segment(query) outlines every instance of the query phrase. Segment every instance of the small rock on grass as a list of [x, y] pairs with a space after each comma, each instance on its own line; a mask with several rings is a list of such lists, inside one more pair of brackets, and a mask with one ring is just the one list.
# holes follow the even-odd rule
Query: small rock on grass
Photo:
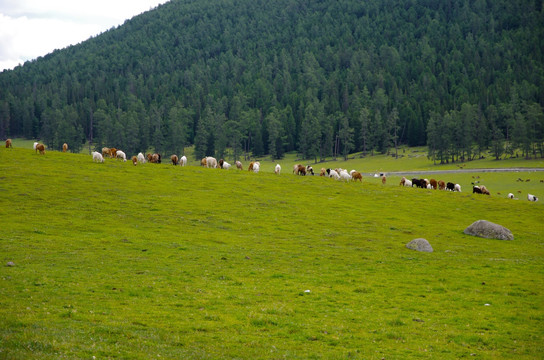
[[7, 262], [6, 266], [11, 267], [15, 266], [14, 262], [12, 261], [8, 261], [10, 262]]
[[422, 252], [433, 252], [433, 248], [427, 240], [423, 238], [418, 238], [411, 241], [405, 246], [409, 249], [410, 249]]

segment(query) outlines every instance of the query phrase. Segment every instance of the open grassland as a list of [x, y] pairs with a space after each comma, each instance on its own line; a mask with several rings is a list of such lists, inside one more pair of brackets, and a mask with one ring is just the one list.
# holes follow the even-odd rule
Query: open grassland
[[[472, 195], [467, 189], [460, 193], [402, 188], [393, 179], [384, 186], [377, 179], [365, 177], [363, 183], [343, 183], [324, 178], [293, 176], [287, 162], [280, 177], [263, 165], [261, 173], [149, 164], [137, 165], [107, 159], [103, 164], [93, 163], [89, 155], [48, 152], [44, 157], [18, 147], [0, 151], [0, 359], [41, 359], [45, 358], [202, 359], [239, 358], [247, 359], [310, 358], [408, 359], [413, 358], [444, 359], [531, 359], [540, 358], [544, 349], [544, 203], [512, 200], [497, 196]], [[492, 193], [522, 186], [515, 178], [533, 176], [523, 190], [542, 196], [541, 173], [518, 174], [485, 174], [448, 174], [448, 180], [469, 183], [474, 175], [493, 183]], [[502, 241], [466, 236], [462, 230], [480, 218], [504, 225], [514, 233], [515, 241]], [[421, 253], [406, 249], [404, 244], [417, 237], [427, 238], [434, 248], [434, 253]]]

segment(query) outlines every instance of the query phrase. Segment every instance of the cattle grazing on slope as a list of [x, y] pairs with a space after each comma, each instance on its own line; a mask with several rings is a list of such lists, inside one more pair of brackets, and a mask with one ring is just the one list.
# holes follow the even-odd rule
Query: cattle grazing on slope
[[36, 146], [40, 143], [37, 142], [34, 142], [33, 145], [33, 150], [36, 150]]
[[136, 156], [132, 156], [131, 160], [132, 160], [133, 165], [134, 165], [136, 166], [138, 162], [138, 157]]
[[181, 167], [182, 166], [186, 166], [187, 164], [187, 158], [184, 154], [180, 159], [179, 163]]
[[354, 181], [360, 180], [358, 181], [362, 182], [362, 175], [361, 173], [357, 171], [353, 171], [351, 174], [351, 176], [353, 180]]
[[226, 170], [230, 169], [231, 165], [231, 164], [225, 161], [224, 160], [222, 167], [222, 168]]
[[438, 189], [438, 185], [437, 180], [433, 179], [430, 179], [430, 183], [431, 189], [435, 189], [434, 190]]
[[211, 156], [206, 158], [206, 167], [209, 168], [217, 168], [217, 161], [213, 156], [212, 158]]
[[382, 185], [385, 185], [386, 183], [386, 177], [387, 176], [383, 175], [381, 181], [382, 181]]
[[12, 141], [9, 137], [5, 142], [6, 149], [7, 148], [12, 148]]
[[304, 165], [299, 165], [298, 168], [297, 168], [295, 173], [298, 175], [300, 175], [305, 176], [307, 172], [306, 171], [306, 167], [302, 166]]
[[173, 165], [177, 165], [179, 160], [177, 155], [173, 154], [172, 156], [171, 154], [171, 160]]
[[514, 199], [514, 194], [513, 193], [509, 193], [507, 196], [508, 199]]
[[116, 158], [120, 158], [121, 159], [125, 162], [127, 161], [126, 156], [126, 155], [123, 151], [119, 150], [117, 150], [116, 153]]
[[446, 186], [446, 189], [449, 191], [454, 191], [455, 185], [454, 183], [448, 182]]
[[455, 184], [454, 187], [454, 191], [459, 192], [461, 192], [461, 186], [459, 184]]
[[92, 151], [93, 162], [99, 162], [103, 163], [104, 162], [104, 158], [103, 158], [102, 154], [96, 151], [94, 151], [93, 153]]
[[446, 190], [446, 184], [443, 180], [439, 180], [441, 181], [438, 181], [438, 189], [441, 190]]
[[528, 194], [527, 198], [529, 202], [530, 201], [534, 201], [534, 202], [538, 201], [538, 197], [534, 196], [536, 195]]
[[236, 161], [235, 164], [237, 169], [239, 170], [243, 170], [243, 166], [241, 162], [240, 161]]
[[142, 164], [146, 162], [145, 157], [144, 157], [143, 153], [139, 152], [141, 153], [138, 153], [137, 158], [138, 162], [142, 163]]
[[115, 158], [117, 155], [117, 149], [115, 148], [110, 148], [110, 158]]
[[45, 146], [42, 144], [37, 144], [36, 147], [36, 152], [40, 151], [38, 152], [42, 155], [46, 154], [45, 153]]
[[110, 154], [110, 148], [106, 147], [103, 147], [102, 150], [102, 154], [100, 154], [104, 157]]
[[329, 177], [334, 179], [339, 181], [340, 177], [337, 171], [329, 168], [330, 169], [326, 169], [327, 173]]
[[207, 165], [207, 158], [205, 157], [206, 158], [202, 158], [201, 161], [201, 166], [206, 167]]
[[309, 165], [306, 168], [306, 172], [307, 174], [311, 174], [312, 176], [315, 175], [314, 172], [313, 167]]
[[68, 149], [68, 144], [66, 143], [64, 143], [62, 147], [62, 152], [66, 152]]
[[276, 175], [280, 175], [281, 169], [281, 168], [280, 164], [276, 164], [274, 171], [274, 172]]

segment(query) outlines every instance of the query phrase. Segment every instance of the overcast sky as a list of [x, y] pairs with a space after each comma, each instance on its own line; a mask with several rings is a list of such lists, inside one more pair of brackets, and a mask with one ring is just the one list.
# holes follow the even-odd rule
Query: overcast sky
[[14, 0], [0, 0], [0, 70], [11, 69], [24, 62], [50, 53], [54, 50], [77, 44], [122, 23], [126, 20], [168, 1], [166, 0]]

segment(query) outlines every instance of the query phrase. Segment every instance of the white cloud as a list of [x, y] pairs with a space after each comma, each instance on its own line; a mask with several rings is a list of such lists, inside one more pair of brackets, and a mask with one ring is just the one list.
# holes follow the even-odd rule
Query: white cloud
[[0, 71], [4, 69], [10, 69], [29, 60], [45, 55], [56, 49], [61, 49], [84, 41], [91, 37], [123, 23], [127, 19], [128, 19], [167, 1], [163, 0], [95, 0], [91, 2], [79, 0], [66, 1], [62, 0], [1, 0], [0, 5]]

